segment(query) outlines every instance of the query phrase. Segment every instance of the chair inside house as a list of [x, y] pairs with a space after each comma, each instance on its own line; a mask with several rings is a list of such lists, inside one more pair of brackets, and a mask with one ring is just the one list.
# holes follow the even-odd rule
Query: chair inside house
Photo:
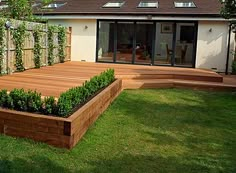
[[175, 51], [175, 63], [178, 63], [182, 64], [186, 61], [185, 60], [187, 49], [188, 46], [186, 45], [185, 44], [183, 48], [183, 45], [177, 45]]
[[167, 43], [166, 46], [167, 57], [166, 61], [169, 62], [170, 62], [170, 60], [173, 54], [173, 50], [171, 48], [170, 50]]

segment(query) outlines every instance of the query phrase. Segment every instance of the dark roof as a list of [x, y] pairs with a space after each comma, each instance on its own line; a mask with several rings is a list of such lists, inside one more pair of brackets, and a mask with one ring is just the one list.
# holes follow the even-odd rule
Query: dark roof
[[[132, 15], [130, 14], [139, 15], [169, 15], [184, 16], [188, 15], [195, 16], [219, 16], [220, 9], [221, 5], [218, 0], [192, 0], [194, 2], [197, 7], [195, 8], [174, 8], [174, 1], [181, 2], [187, 2], [192, 1], [190, 0], [157, 0], [159, 4], [159, 8], [151, 8], [147, 9], [143, 8], [141, 9], [137, 7], [141, 0], [124, 0], [125, 4], [120, 8], [102, 8], [103, 5], [108, 2], [112, 2], [115, 0], [55, 0], [56, 3], [66, 3], [65, 5], [59, 8], [55, 9], [44, 9], [43, 12], [45, 15], [54, 14], [85, 14], [90, 15], [88, 14], [111, 15]], [[34, 11], [37, 13], [42, 13], [39, 11]]]

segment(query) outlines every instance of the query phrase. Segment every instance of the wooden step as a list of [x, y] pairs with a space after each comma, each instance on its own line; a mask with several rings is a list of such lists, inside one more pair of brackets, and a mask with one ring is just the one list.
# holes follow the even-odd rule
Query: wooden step
[[183, 80], [200, 81], [217, 82], [223, 82], [223, 77], [219, 75], [213, 76], [199, 75], [177, 74], [129, 74], [125, 75], [116, 75], [116, 77], [121, 79], [124, 80], [137, 79], [135, 80], [150, 79], [179, 79]]
[[123, 80], [123, 89], [134, 89], [153, 88], [190, 88], [194, 89], [213, 90], [232, 91], [236, 91], [236, 85], [231, 85], [219, 82], [215, 82], [195, 81], [184, 80], [172, 79], [152, 79], [146, 80], [148, 79], [144, 80]]

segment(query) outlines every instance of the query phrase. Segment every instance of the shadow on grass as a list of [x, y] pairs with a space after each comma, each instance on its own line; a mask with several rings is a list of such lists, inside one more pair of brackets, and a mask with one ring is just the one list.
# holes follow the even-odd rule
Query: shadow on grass
[[[102, 160], [89, 162], [89, 163], [94, 168], [92, 168], [88, 170], [81, 170], [78, 172], [85, 173], [91, 172], [94, 173], [148, 173], [169, 173], [173, 172], [192, 173], [204, 173], [213, 172], [217, 170], [213, 168], [212, 168], [199, 159], [195, 158], [197, 159], [185, 160], [180, 158], [170, 157], [164, 158], [157, 155], [156, 156], [130, 155], [124, 155], [123, 157], [110, 160]], [[219, 168], [218, 172], [222, 172], [221, 171], [225, 172], [227, 170], [220, 170]]]
[[27, 172], [34, 173], [50, 173], [54, 172], [61, 173], [70, 173], [70, 171], [66, 168], [58, 165], [53, 161], [45, 157], [39, 156], [33, 156], [30, 158], [23, 159], [21, 158], [17, 158], [17, 157], [12, 160], [9, 158], [0, 158], [0, 173], [29, 173]]

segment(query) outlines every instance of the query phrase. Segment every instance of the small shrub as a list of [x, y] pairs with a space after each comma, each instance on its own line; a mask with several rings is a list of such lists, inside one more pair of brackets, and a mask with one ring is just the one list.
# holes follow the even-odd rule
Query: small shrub
[[26, 92], [22, 89], [13, 89], [8, 95], [7, 90], [0, 91], [0, 107], [3, 107], [20, 111], [39, 112], [46, 115], [53, 114], [61, 117], [65, 117], [71, 114], [73, 110], [81, 104], [82, 104], [86, 101], [97, 92], [101, 89], [107, 86], [115, 80], [114, 71], [113, 69], [108, 69], [107, 71], [103, 72], [99, 75], [92, 78], [88, 81], [85, 81], [82, 86], [72, 88], [65, 92], [61, 94], [59, 98], [57, 104], [54, 97], [46, 97], [42, 102], [41, 98], [41, 94], [35, 91], [30, 91]]
[[42, 105], [41, 112], [46, 115], [51, 114], [57, 113], [56, 112], [56, 102], [54, 97], [45, 97], [43, 102]]
[[0, 107], [7, 107], [7, 103], [9, 95], [8, 97], [8, 95], [7, 90], [1, 90], [0, 93]]
[[14, 109], [16, 110], [23, 111], [27, 111], [27, 102], [28, 94], [22, 89], [15, 89], [11, 91], [9, 95], [10, 97], [8, 105], [9, 107]]
[[41, 94], [36, 92], [37, 91], [32, 92], [34, 91], [28, 91], [27, 96], [27, 111], [32, 112], [36, 112], [40, 111], [42, 103], [41, 96]]
[[235, 74], [236, 74], [236, 61], [233, 61], [232, 66], [232, 73]]
[[63, 117], [65, 117], [72, 113], [73, 109], [80, 104], [84, 103], [87, 99], [93, 95], [98, 91], [103, 88], [107, 86], [115, 80], [114, 71], [113, 69], [109, 69], [104, 72], [103, 72], [99, 75], [92, 78], [88, 81], [84, 81], [86, 82], [80, 87], [78, 87], [72, 88], [60, 95], [57, 105], [58, 109], [57, 115]]
[[58, 101], [57, 105], [58, 109], [57, 115], [61, 117], [64, 117], [70, 114], [73, 108], [72, 105], [72, 100], [71, 93], [69, 92], [64, 92], [66, 93], [62, 93], [59, 98]]

